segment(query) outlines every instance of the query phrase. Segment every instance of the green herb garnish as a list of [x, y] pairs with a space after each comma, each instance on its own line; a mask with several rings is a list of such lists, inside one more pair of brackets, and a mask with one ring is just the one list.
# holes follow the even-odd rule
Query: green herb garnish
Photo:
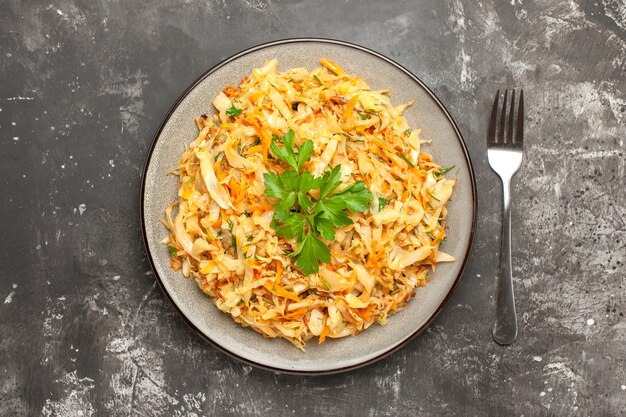
[[379, 121], [379, 127], [378, 129], [379, 131], [382, 126], [382, 120], [379, 113], [381, 113], [373, 110], [366, 110], [366, 114], [367, 113], [371, 114], [377, 117]]
[[177, 254], [177, 249], [173, 247], [169, 246], [168, 247], [169, 252], [172, 256], [176, 256]]
[[366, 113], [358, 113], [362, 121], [363, 120], [367, 120], [368, 118]]
[[431, 193], [433, 192], [428, 191], [428, 195], [434, 199], [435, 200], [439, 202], [440, 200]]
[[231, 107], [226, 110], [226, 115], [229, 116], [235, 117], [240, 115], [242, 113], [242, 109], [240, 109], [234, 106], [234, 103]]
[[313, 78], [320, 84], [318, 85], [323, 85], [323, 83], [317, 75], [313, 75]]
[[453, 165], [448, 167], [442, 168], [434, 174], [437, 176], [440, 176], [453, 169], [454, 167], [455, 169], [455, 165]]
[[405, 154], [400, 153], [399, 156], [413, 168], [416, 166], [404, 155]]
[[341, 133], [348, 141], [353, 142], [362, 143], [366, 141], [362, 140], [357, 139], [353, 139], [351, 136], [344, 132], [341, 132]]
[[412, 134], [412, 129], [408, 128], [402, 132], [407, 136], [410, 136], [411, 132]]
[[378, 206], [379, 211], [382, 211], [386, 206], [389, 202], [391, 200], [396, 197], [395, 194], [387, 198], [380, 196], [378, 197], [379, 207]]
[[[353, 224], [347, 212], [361, 212], [368, 209], [372, 196], [362, 180], [351, 184], [339, 191], [335, 190], [342, 184], [340, 166], [336, 166], [321, 177], [314, 177], [309, 171], [302, 171], [303, 166], [313, 153], [313, 142], [309, 140], [302, 143], [297, 151], [294, 145], [294, 132], [290, 130], [280, 139], [284, 147], [279, 147], [277, 141], [271, 144], [270, 149], [273, 154], [290, 167], [280, 175], [276, 173], [264, 173], [265, 195], [277, 201], [274, 206], [274, 216], [271, 224], [275, 229], [278, 236], [296, 240], [298, 244], [296, 251], [291, 255], [296, 261], [296, 265], [307, 275], [319, 271], [319, 262], [330, 263], [330, 250], [320, 237], [331, 242], [335, 237], [335, 228]], [[319, 199], [314, 199], [309, 193], [313, 190], [319, 190]]]
[[237, 250], [237, 247], [236, 238], [233, 232], [234, 226], [234, 224], [232, 220], [230, 218], [227, 222], [229, 233], [230, 231], [231, 237], [231, 246]]

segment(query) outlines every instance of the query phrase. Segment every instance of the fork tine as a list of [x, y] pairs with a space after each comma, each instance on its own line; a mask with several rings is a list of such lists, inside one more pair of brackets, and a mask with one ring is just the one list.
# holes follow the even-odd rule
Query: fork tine
[[500, 127], [498, 133], [498, 143], [502, 144], [506, 143], [505, 138], [505, 122], [506, 110], [507, 100], [508, 90], [505, 90], [500, 118]]
[[491, 114], [488, 130], [487, 136], [488, 144], [495, 143], [496, 141], [496, 135], [497, 115], [499, 100], [500, 89], [498, 90], [495, 97]]
[[513, 133], [514, 119], [515, 113], [514, 109], [515, 97], [515, 89], [512, 90], [512, 91], [510, 107], [509, 112], [509, 119], [507, 128], [507, 139], [506, 139], [508, 143], [513, 143]]
[[515, 141], [516, 143], [523, 144], [524, 116], [524, 105], [523, 88], [520, 92], [519, 104], [519, 108], [517, 118], [516, 134]]

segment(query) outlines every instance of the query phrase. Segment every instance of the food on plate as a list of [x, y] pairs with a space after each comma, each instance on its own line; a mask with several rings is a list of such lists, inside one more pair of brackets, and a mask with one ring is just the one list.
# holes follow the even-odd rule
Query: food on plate
[[320, 341], [358, 334], [376, 322], [384, 325], [390, 316], [404, 307], [414, 293], [415, 287], [424, 286], [438, 263], [455, 261], [452, 256], [438, 250], [446, 235], [446, 207], [456, 181], [445, 176], [453, 167], [442, 167], [421, 149], [420, 130], [412, 130], [403, 114], [409, 104], [393, 106], [387, 90], [372, 90], [363, 78], [347, 73], [335, 62], [322, 58], [320, 67], [310, 71], [298, 67], [279, 73], [276, 59], [267, 62], [242, 80], [239, 86], [228, 86], [212, 100], [217, 112], [197, 117], [198, 136], [182, 154], [178, 168], [178, 200], [167, 207], [164, 223], [170, 232], [165, 241], [171, 254], [170, 267], [195, 280], [222, 311], [231, 315], [235, 321], [266, 336], [285, 338], [301, 349], [315, 336]]

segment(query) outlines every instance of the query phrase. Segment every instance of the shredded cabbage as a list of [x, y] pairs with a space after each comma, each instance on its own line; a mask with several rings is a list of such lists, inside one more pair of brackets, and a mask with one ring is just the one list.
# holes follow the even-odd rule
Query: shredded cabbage
[[[446, 234], [446, 206], [457, 180], [445, 178], [445, 171], [421, 149], [420, 131], [410, 129], [403, 113], [411, 103], [393, 107], [387, 91], [373, 91], [361, 77], [348, 74], [333, 61], [321, 59], [322, 66], [310, 72], [300, 67], [279, 73], [276, 59], [269, 61], [241, 81], [239, 87], [228, 86], [212, 101], [218, 112], [196, 118], [199, 135], [182, 155], [177, 171], [179, 178], [179, 199], [167, 208], [164, 222], [170, 233], [165, 241], [171, 252], [171, 267], [196, 280], [200, 288], [212, 298], [219, 309], [231, 315], [235, 321], [271, 338], [283, 337], [302, 349], [313, 336], [321, 343], [327, 339], [356, 335], [374, 323], [385, 324], [389, 317], [404, 307], [418, 286], [425, 286], [429, 280], [428, 273], [438, 262], [454, 262], [454, 257], [438, 250]], [[374, 198], [368, 211], [349, 214], [354, 224], [337, 229], [335, 242], [326, 242], [331, 250], [331, 263], [320, 265], [319, 273], [304, 276], [289, 256], [296, 248], [295, 241], [277, 237], [272, 226], [273, 205], [264, 194], [263, 173], [284, 169], [267, 153], [273, 136], [280, 136], [290, 129], [294, 131], [297, 145], [308, 139], [314, 142], [313, 155], [304, 168], [319, 176], [330, 167], [341, 165], [342, 183], [364, 181]]]

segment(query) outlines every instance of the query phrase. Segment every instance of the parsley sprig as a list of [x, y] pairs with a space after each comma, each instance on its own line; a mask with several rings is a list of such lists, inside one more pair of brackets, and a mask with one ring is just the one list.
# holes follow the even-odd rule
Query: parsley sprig
[[[353, 224], [348, 212], [362, 212], [367, 210], [373, 196], [362, 181], [355, 182], [338, 191], [337, 190], [341, 183], [341, 166], [338, 165], [320, 177], [315, 177], [309, 172], [303, 169], [304, 164], [309, 160], [313, 152], [313, 142], [309, 140], [302, 143], [297, 150], [294, 144], [294, 132], [290, 130], [280, 138], [275, 138], [270, 147], [272, 154], [290, 167], [280, 175], [274, 172], [264, 174], [265, 196], [277, 200], [274, 206], [274, 218], [272, 223], [277, 235], [289, 239], [296, 239], [298, 247], [291, 255], [302, 272], [307, 275], [319, 271], [319, 262], [330, 263], [330, 248], [319, 237], [332, 242], [336, 236], [335, 228]], [[310, 193], [318, 189], [319, 197], [315, 198]]]
[[233, 103], [231, 106], [231, 107], [226, 110], [226, 115], [229, 116], [234, 117], [238, 116], [242, 113], [242, 109], [237, 108]]

